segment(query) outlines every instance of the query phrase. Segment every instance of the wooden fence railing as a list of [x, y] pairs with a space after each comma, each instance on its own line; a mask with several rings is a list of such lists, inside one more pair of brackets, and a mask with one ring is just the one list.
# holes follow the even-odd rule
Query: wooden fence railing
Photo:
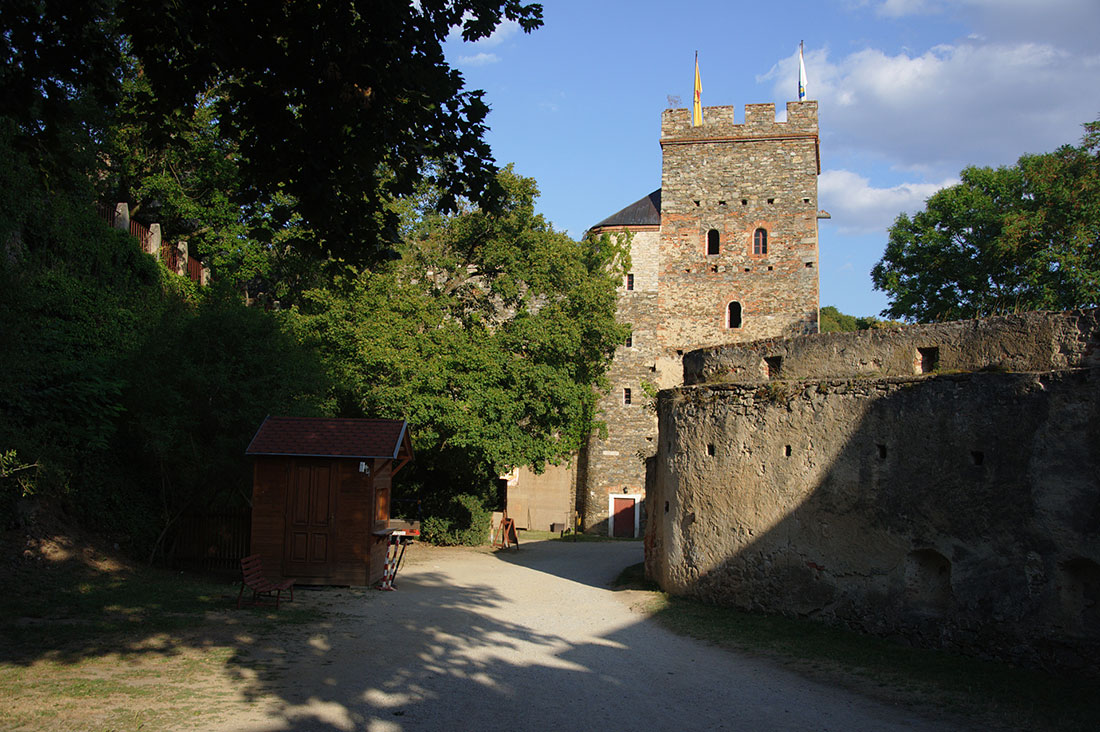
[[240, 511], [206, 512], [184, 515], [178, 522], [175, 538], [169, 559], [174, 566], [205, 570], [238, 570], [240, 560], [249, 554], [251, 519], [251, 513], [248, 509]]
[[[113, 207], [101, 204], [97, 209], [101, 217], [113, 228], [127, 228], [130, 234], [139, 240], [142, 250], [148, 253], [154, 253], [158, 242], [160, 242], [159, 226], [154, 224], [157, 230], [155, 234], [151, 228], [128, 218], [128, 207], [124, 202]], [[204, 285], [207, 273], [201, 261], [186, 252], [186, 244], [176, 244], [165, 242], [160, 244], [160, 258], [169, 270], [185, 276], [199, 285]], [[124, 221], [120, 222], [120, 211]], [[181, 261], [186, 255], [186, 262]]]

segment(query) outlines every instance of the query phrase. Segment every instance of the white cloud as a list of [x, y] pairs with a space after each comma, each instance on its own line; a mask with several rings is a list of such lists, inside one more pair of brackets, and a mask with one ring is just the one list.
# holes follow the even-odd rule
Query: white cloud
[[490, 48], [498, 46], [506, 40], [520, 31], [520, 26], [516, 21], [504, 19], [497, 27], [489, 37], [477, 41], [474, 45], [484, 48]]
[[[1079, 142], [1082, 123], [1098, 118], [1100, 106], [1093, 93], [1100, 68], [1100, 53], [1077, 54], [1043, 42], [985, 42], [979, 38], [938, 45], [920, 54], [889, 53], [870, 47], [833, 62], [825, 49], [809, 50], [806, 61], [810, 78], [809, 97], [820, 101], [823, 143], [838, 156], [859, 154], [884, 161], [894, 168], [924, 172], [936, 178], [954, 174], [967, 165], [1011, 165], [1021, 154], [1051, 151], [1062, 144]], [[761, 78], [774, 80], [776, 97], [789, 99], [797, 77], [797, 57], [794, 53]]]
[[500, 58], [495, 54], [491, 53], [482, 52], [471, 56], [462, 56], [458, 57], [456, 63], [461, 66], [483, 66], [499, 62]]
[[913, 213], [923, 208], [927, 199], [938, 190], [957, 183], [958, 179], [950, 179], [935, 183], [906, 183], [886, 188], [875, 188], [866, 177], [847, 170], [825, 170], [819, 177], [819, 199], [821, 206], [831, 214], [832, 218], [827, 225], [844, 234], [884, 233], [900, 212]]
[[[520, 31], [520, 26], [516, 21], [504, 19], [489, 36], [464, 45], [480, 49], [497, 47], [506, 40]], [[446, 41], [453, 43], [462, 43], [462, 26], [455, 26], [449, 32]]]
[[1033, 41], [1050, 42], [1065, 48], [1087, 51], [1095, 48], [1095, 29], [1100, 27], [1100, 3], [1095, 0], [882, 0], [874, 7], [877, 16], [897, 19], [939, 13], [950, 14], [965, 23], [980, 27], [983, 33], [987, 33], [1003, 41], [1028, 39]]
[[884, 0], [878, 7], [876, 12], [881, 16], [890, 17], [898, 17], [935, 12], [934, 2], [927, 0]]

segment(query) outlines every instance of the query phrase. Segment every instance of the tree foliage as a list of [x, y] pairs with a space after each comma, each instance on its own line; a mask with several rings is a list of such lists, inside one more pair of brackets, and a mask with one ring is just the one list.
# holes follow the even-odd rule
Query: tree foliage
[[[239, 211], [251, 237], [260, 239], [300, 219], [312, 235], [293, 242], [312, 253], [369, 263], [386, 254], [395, 222], [384, 206], [389, 199], [410, 193], [426, 175], [441, 189], [440, 205], [453, 207], [461, 197], [490, 205], [500, 194], [493, 185], [495, 170], [483, 133], [487, 108], [480, 92], [465, 90], [462, 76], [446, 64], [441, 43], [455, 27], [467, 41], [485, 38], [507, 19], [528, 32], [541, 25], [541, 6], [512, 0], [450, 0], [314, 3], [184, 3], [137, 0], [91, 0], [79, 3], [10, 0], [0, 18], [0, 114], [18, 122], [18, 144], [35, 150], [45, 172], [85, 175], [99, 172], [95, 156], [112, 124], [122, 118], [141, 131], [143, 148], [198, 156], [213, 174], [230, 162], [237, 184], [218, 188]], [[197, 122], [217, 137], [206, 141], [195, 134]], [[130, 69], [140, 74], [140, 80], [123, 89]], [[208, 151], [194, 148], [199, 143], [216, 143]]]
[[820, 308], [819, 316], [819, 329], [820, 333], [837, 332], [845, 332], [892, 327], [901, 324], [894, 321], [882, 320], [872, 316], [853, 316], [842, 313], [834, 306], [825, 306]]
[[302, 310], [309, 329], [324, 345], [342, 414], [404, 417], [413, 425], [420, 472], [424, 480], [448, 481], [450, 496], [464, 491], [462, 481], [471, 481], [467, 491], [484, 494], [486, 483], [513, 465], [531, 465], [537, 469], [578, 449], [593, 426], [597, 387], [626, 329], [615, 320], [616, 287], [624, 270], [627, 249], [611, 237], [577, 242], [554, 230], [534, 211], [535, 183], [506, 169], [498, 176], [506, 197], [497, 215], [470, 206], [454, 216], [420, 218], [414, 211], [434, 208], [423, 197], [409, 207], [400, 259], [372, 272], [350, 271], [331, 286], [310, 291]]
[[929, 199], [925, 210], [911, 217], [901, 214], [892, 226], [886, 251], [871, 273], [876, 289], [885, 291], [892, 300], [884, 315], [922, 322], [984, 316], [997, 313], [1036, 309], [1064, 309], [1100, 305], [1100, 121], [1086, 124], [1086, 134], [1080, 147], [1066, 145], [1053, 153], [1022, 156], [1014, 167], [965, 169], [960, 184], [940, 191]]
[[287, 314], [245, 307], [238, 296], [207, 288], [200, 292], [143, 253], [135, 239], [106, 225], [91, 206], [88, 190], [59, 190], [40, 174], [34, 151], [14, 145], [11, 121], [0, 120], [0, 455], [15, 455], [19, 473], [0, 475], [0, 521], [10, 522], [14, 502], [30, 493], [59, 504], [92, 527], [113, 531], [128, 548], [142, 554], [163, 548], [159, 542], [184, 510], [195, 507], [243, 505], [248, 484], [248, 464], [243, 452], [251, 435], [267, 413], [316, 414], [326, 409], [324, 376], [313, 346], [304, 341]]

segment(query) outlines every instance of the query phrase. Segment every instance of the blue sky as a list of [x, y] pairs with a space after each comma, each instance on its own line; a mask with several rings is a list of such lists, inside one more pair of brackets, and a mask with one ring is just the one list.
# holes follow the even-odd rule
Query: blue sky
[[490, 108], [488, 139], [499, 164], [515, 163], [516, 172], [536, 179], [542, 194], [537, 208], [558, 228], [578, 238], [590, 226], [661, 186], [660, 116], [673, 96], [691, 104], [695, 51], [699, 51], [703, 106], [774, 102], [780, 111], [797, 95], [797, 43], [805, 41], [809, 98], [819, 101], [822, 168], [818, 202], [833, 218], [820, 223], [821, 303], [855, 315], [875, 315], [887, 305], [885, 294], [873, 290], [868, 272], [884, 251], [889, 226], [900, 211], [916, 212], [935, 190], [955, 182], [966, 165], [1008, 165], [1025, 153], [1046, 152], [1081, 139], [1083, 123], [1100, 118], [1100, 0], [790, 0], [774, 3], [723, 1], [685, 2], [544, 0], [545, 26], [528, 35], [507, 23], [490, 38], [472, 45], [453, 38], [447, 45], [448, 60], [464, 74], [469, 89], [484, 89]]

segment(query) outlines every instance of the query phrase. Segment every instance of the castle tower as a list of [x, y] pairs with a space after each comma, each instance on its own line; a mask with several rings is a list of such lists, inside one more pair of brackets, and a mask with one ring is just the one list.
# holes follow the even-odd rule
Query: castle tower
[[776, 122], [774, 104], [747, 105], [744, 124], [735, 124], [733, 107], [709, 107], [704, 110], [704, 124], [693, 128], [689, 109], [667, 110], [663, 113], [661, 141], [663, 159], [660, 238], [659, 313], [658, 339], [664, 348], [681, 353], [704, 346], [772, 337], [787, 337], [817, 330], [818, 308], [817, 176], [820, 168], [816, 102], [788, 102], [786, 122]]
[[[786, 122], [776, 122], [774, 104], [747, 105], [743, 124], [735, 122], [734, 107], [705, 107], [703, 126], [693, 127], [690, 109], [666, 110], [663, 115], [660, 141], [663, 153], [662, 187], [597, 224], [591, 232], [630, 233], [632, 269], [620, 287], [617, 317], [632, 326], [632, 338], [620, 347], [609, 370], [610, 391], [600, 401], [598, 418], [607, 423], [607, 436], [593, 435], [578, 458], [576, 469], [576, 509], [585, 529], [621, 535], [629, 522], [641, 530], [646, 478], [645, 457], [656, 453], [657, 422], [647, 391], [682, 384], [682, 354], [699, 347], [816, 332], [818, 321], [817, 177], [820, 169], [816, 102], [788, 102]], [[767, 377], [767, 364], [761, 364], [761, 377]]]

